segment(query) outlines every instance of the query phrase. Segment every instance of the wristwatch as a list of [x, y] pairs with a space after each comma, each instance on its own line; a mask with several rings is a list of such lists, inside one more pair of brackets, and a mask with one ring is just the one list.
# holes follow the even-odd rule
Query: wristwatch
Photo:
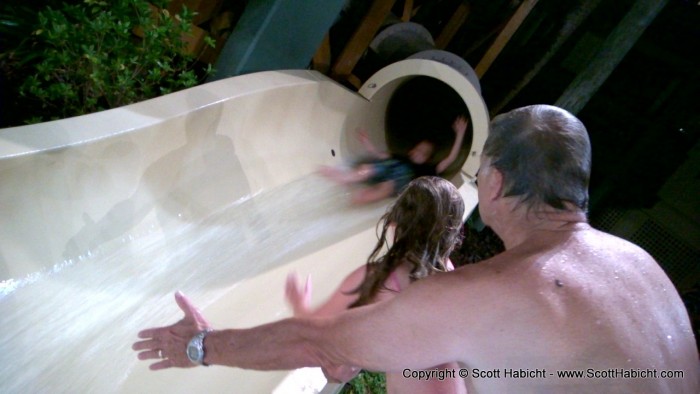
[[188, 358], [193, 364], [200, 365], [208, 366], [209, 365], [204, 363], [205, 352], [203, 344], [204, 339], [209, 332], [214, 331], [211, 329], [206, 329], [196, 334], [189, 342], [186, 349], [186, 353]]

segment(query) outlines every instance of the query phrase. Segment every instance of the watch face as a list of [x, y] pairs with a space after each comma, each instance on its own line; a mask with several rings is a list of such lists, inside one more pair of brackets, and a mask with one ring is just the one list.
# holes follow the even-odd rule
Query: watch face
[[187, 356], [192, 363], [200, 365], [204, 365], [203, 360], [205, 356], [205, 351], [203, 346], [203, 342], [204, 338], [211, 330], [205, 330], [200, 332], [191, 339], [187, 346], [186, 351]]
[[188, 346], [187, 350], [187, 354], [189, 359], [194, 361], [199, 359], [199, 354], [200, 352], [198, 348], [194, 346]]

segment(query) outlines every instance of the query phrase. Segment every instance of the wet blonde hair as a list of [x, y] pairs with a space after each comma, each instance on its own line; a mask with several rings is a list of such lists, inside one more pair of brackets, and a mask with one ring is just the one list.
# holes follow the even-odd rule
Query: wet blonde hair
[[[444, 271], [451, 252], [461, 242], [463, 219], [465, 205], [455, 186], [448, 181], [438, 177], [427, 176], [414, 179], [399, 196], [395, 203], [382, 217], [378, 225], [382, 227], [379, 239], [368, 259], [364, 282], [353, 292], [359, 294], [358, 300], [351, 307], [370, 304], [391, 273], [401, 265], [408, 262], [411, 266], [411, 281], [421, 279], [436, 271]], [[387, 243], [388, 228], [395, 225], [393, 244], [384, 255], [379, 254]]]

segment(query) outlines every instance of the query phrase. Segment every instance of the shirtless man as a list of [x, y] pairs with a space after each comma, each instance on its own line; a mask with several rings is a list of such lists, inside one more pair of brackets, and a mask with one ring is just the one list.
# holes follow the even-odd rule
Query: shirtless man
[[[591, 228], [586, 222], [587, 189], [590, 170], [590, 145], [585, 127], [572, 114], [552, 106], [529, 106], [495, 117], [485, 146], [478, 178], [481, 217], [503, 240], [507, 251], [484, 262], [420, 280], [389, 301], [349, 310], [333, 317], [288, 319], [249, 329], [223, 329], [195, 336], [211, 327], [198, 310], [179, 292], [175, 298], [186, 317], [171, 326], [144, 330], [138, 334], [142, 340], [132, 345], [142, 359], [157, 359], [150, 369], [196, 366], [185, 353], [188, 344], [195, 362], [264, 370], [320, 366], [354, 365], [373, 370], [402, 372], [418, 370], [457, 360], [470, 393], [531, 392], [604, 393], [699, 393], [699, 358], [688, 315], [674, 286], [656, 262], [640, 248], [624, 240]], [[558, 376], [579, 371], [583, 377]], [[197, 339], [204, 336], [202, 352]]]

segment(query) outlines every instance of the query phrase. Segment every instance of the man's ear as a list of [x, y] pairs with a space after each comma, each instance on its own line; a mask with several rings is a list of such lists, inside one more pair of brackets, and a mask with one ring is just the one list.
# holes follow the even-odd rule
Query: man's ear
[[504, 182], [504, 178], [502, 173], [497, 169], [492, 167], [489, 169], [490, 173], [486, 180], [487, 184], [487, 197], [493, 201], [501, 197], [503, 192]]

